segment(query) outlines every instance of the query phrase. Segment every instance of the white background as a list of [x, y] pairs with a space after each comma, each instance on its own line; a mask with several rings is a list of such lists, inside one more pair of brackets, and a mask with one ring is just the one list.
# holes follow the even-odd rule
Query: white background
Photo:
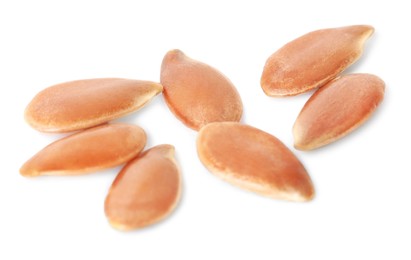
[[[3, 166], [0, 175], [0, 259], [294, 259], [411, 259], [411, 222], [410, 117], [411, 107], [409, 26], [411, 22], [409, 9], [398, 1], [312, 1], [286, 1], [204, 1], [200, 3], [193, 1], [65, 1], [0, 1], [0, 17], [1, 161]], [[159, 81], [160, 65], [165, 52], [177, 47], [189, 56], [218, 68], [233, 81], [242, 96], [244, 107], [243, 121], [279, 137], [302, 160], [313, 180], [318, 195], [310, 203], [295, 203], [272, 200], [236, 188], [211, 175], [197, 159], [195, 144], [196, 132], [187, 128], [171, 114], [160, 95], [141, 111], [120, 120], [142, 126], [148, 134], [148, 147], [164, 143], [175, 145], [184, 180], [182, 200], [175, 212], [163, 222], [145, 229], [126, 233], [112, 229], [105, 218], [103, 207], [105, 196], [119, 168], [85, 176], [71, 177], [43, 177], [28, 179], [19, 175], [19, 167], [36, 152], [62, 135], [42, 134], [32, 129], [23, 121], [24, 108], [37, 92], [51, 85], [71, 80], [101, 77], [119, 77]], [[280, 99], [266, 97], [258, 84], [267, 57], [290, 40], [316, 29], [354, 24], [369, 24], [375, 27], [375, 34], [368, 40], [363, 58], [346, 72], [374, 73], [386, 81], [386, 93], [384, 101], [369, 121], [354, 133], [331, 145], [311, 152], [293, 150], [292, 125], [301, 108], [312, 93]]]

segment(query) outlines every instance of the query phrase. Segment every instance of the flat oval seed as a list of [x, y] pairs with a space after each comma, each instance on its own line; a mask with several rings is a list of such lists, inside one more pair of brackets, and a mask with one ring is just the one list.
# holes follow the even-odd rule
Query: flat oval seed
[[314, 189], [309, 176], [303, 166], [290, 150], [275, 137], [256, 128], [238, 123], [228, 122], [223, 123], [212, 123], [202, 128], [199, 133], [197, 141], [197, 149], [199, 157], [205, 167], [217, 176], [237, 186], [269, 197], [294, 201], [307, 201], [312, 199], [314, 195]]
[[175, 116], [187, 126], [195, 130], [199, 130], [204, 125], [211, 122], [228, 121], [240, 121], [243, 109], [240, 97], [236, 89], [229, 79], [213, 67], [187, 57], [184, 53], [179, 50], [172, 50], [167, 53], [163, 60], [161, 70], [161, 83], [164, 87], [164, 97], [168, 106]]
[[383, 81], [376, 76], [368, 74], [351, 74], [337, 78], [315, 92], [307, 102], [298, 116], [293, 128], [294, 142], [295, 149], [304, 150], [311, 150], [325, 145], [335, 141], [346, 135], [364, 123], [382, 101], [384, 95], [385, 85]]
[[74, 175], [93, 172], [99, 170], [116, 166], [126, 162], [138, 155], [145, 145], [146, 141], [146, 135], [143, 129], [135, 125], [121, 124], [108, 124], [80, 132], [64, 138], [52, 143], [36, 154], [21, 167], [20, 172], [23, 176], [32, 177], [42, 175]]
[[181, 188], [181, 176], [176, 162], [174, 158], [174, 147], [170, 145], [159, 145], [146, 151], [125, 166], [118, 175], [114, 181], [107, 196], [105, 203], [105, 213], [111, 225], [115, 228], [122, 230], [129, 230], [143, 227], [157, 222], [169, 215], [175, 207], [180, 198]]
[[146, 81], [112, 78], [101, 78], [73, 81], [60, 84], [50, 87], [37, 94], [27, 107], [25, 111], [25, 120], [34, 128], [43, 132], [66, 132], [78, 130], [98, 125], [123, 116], [139, 109], [152, 99], [156, 95], [162, 92], [162, 86], [157, 83]]
[[373, 27], [364, 25], [358, 25], [345, 27], [326, 29], [311, 32], [287, 44], [270, 56], [265, 65], [261, 80], [261, 86], [267, 96], [291, 96], [306, 92], [316, 87], [320, 87], [335, 77], [361, 57], [364, 43], [374, 31]]

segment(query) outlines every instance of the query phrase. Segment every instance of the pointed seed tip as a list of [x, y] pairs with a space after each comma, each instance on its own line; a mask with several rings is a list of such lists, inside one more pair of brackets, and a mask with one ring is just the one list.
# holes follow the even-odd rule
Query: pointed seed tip
[[174, 146], [169, 144], [164, 144], [166, 145], [162, 145], [168, 150], [168, 154], [172, 157], [174, 157], [175, 153], [175, 148]]
[[167, 56], [171, 56], [173, 58], [178, 58], [183, 57], [186, 55], [179, 49], [173, 49], [169, 51], [168, 51], [166, 55]]
[[19, 172], [21, 176], [29, 178], [38, 176], [40, 174], [36, 174], [32, 172], [31, 172], [28, 170], [23, 166], [19, 169]]
[[108, 220], [110, 225], [111, 226], [115, 229], [119, 231], [124, 232], [131, 230], [131, 228], [125, 225], [118, 222], [114, 221], [110, 219]]
[[173, 53], [179, 54], [184, 53], [179, 49], [173, 49], [168, 52]]
[[155, 85], [154, 85], [156, 89], [156, 94], [162, 93], [164, 90], [164, 86], [160, 83], [155, 83]]

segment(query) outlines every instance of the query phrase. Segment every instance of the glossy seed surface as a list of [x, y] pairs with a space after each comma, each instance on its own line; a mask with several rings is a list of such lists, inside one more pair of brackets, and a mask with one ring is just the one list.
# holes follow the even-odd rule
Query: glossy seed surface
[[376, 76], [369, 74], [349, 74], [336, 79], [332, 81], [314, 93], [305, 105], [297, 118], [293, 128], [294, 142], [295, 148], [302, 150], [311, 150], [328, 144], [337, 140], [351, 132], [365, 122], [379, 105], [383, 99], [385, 88], [384, 82]]
[[243, 109], [242, 103], [239, 95], [235, 87], [229, 79], [216, 69], [208, 65], [190, 58], [179, 50], [172, 50], [167, 53], [163, 60], [161, 70], [161, 83], [164, 87], [164, 98], [169, 108], [176, 117], [187, 126], [195, 130], [198, 130], [207, 123], [225, 121], [240, 121]]
[[354, 25], [354, 26], [326, 29], [311, 32], [296, 39], [290, 42], [269, 57], [265, 65], [261, 79], [261, 85], [264, 92], [269, 96], [291, 96], [299, 94], [321, 86], [334, 78], [353, 63], [358, 60], [362, 53], [365, 41], [371, 36], [374, 30], [373, 27], [365, 25]]
[[140, 228], [153, 224], [163, 219], [172, 212], [179, 200], [181, 191], [181, 175], [177, 164], [174, 157], [174, 147], [170, 145], [158, 145], [144, 152], [138, 157], [128, 163], [120, 172], [113, 183], [107, 196], [105, 203], [105, 213], [111, 225], [115, 228], [121, 230], [128, 230]]
[[250, 126], [232, 122], [225, 122], [223, 123], [212, 123], [202, 128], [198, 135], [197, 144], [197, 149], [200, 160], [208, 170], [217, 176], [237, 186], [257, 193], [269, 197], [294, 201], [307, 201], [312, 199], [314, 195], [314, 188], [309, 176], [301, 163], [296, 157], [283, 143], [273, 136], [261, 130]]
[[41, 175], [75, 175], [88, 173], [116, 166], [126, 162], [138, 155], [144, 147], [146, 143], [146, 135], [143, 129], [135, 125], [121, 124], [108, 124], [95, 127], [66, 137], [50, 144], [35, 155], [21, 167], [20, 172], [23, 176], [29, 177], [33, 177]]
[[161, 84], [148, 81], [135, 80], [115, 78], [100, 78], [98, 79], [90, 79], [67, 82], [47, 88], [36, 95], [26, 108], [25, 113], [25, 120], [34, 128], [43, 132], [68, 132], [92, 127], [126, 115], [141, 108], [155, 96], [163, 91]]

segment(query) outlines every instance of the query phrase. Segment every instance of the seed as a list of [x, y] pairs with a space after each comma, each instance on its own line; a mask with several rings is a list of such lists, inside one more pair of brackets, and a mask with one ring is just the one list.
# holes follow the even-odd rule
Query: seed
[[60, 84], [50, 87], [37, 94], [27, 107], [25, 113], [26, 121], [34, 128], [43, 132], [66, 132], [78, 130], [95, 126], [123, 116], [139, 109], [152, 99], [156, 95], [162, 92], [162, 86], [157, 83], [146, 81], [112, 78], [101, 78], [99, 79], [92, 79], [73, 81]]
[[123, 168], [114, 181], [110, 189], [105, 202], [105, 213], [111, 225], [115, 228], [122, 230], [129, 230], [143, 227], [157, 222], [169, 215], [176, 205], [179, 199], [181, 191], [181, 176], [176, 162], [174, 158], [174, 147], [170, 145], [159, 145], [144, 152], [138, 157], [131, 161]]
[[42, 175], [74, 175], [88, 173], [116, 166], [126, 162], [138, 155], [145, 145], [146, 141], [146, 135], [143, 129], [137, 126], [124, 124], [107, 124], [80, 132], [64, 138], [52, 143], [36, 154], [21, 167], [20, 172], [23, 176], [32, 177]]
[[346, 27], [326, 29], [311, 32], [287, 44], [270, 56], [265, 65], [261, 80], [261, 86], [267, 96], [293, 96], [323, 85], [334, 78], [357, 60], [362, 54], [364, 42], [370, 37], [374, 30], [371, 26], [360, 25]]
[[376, 76], [368, 74], [349, 74], [341, 77], [330, 82], [326, 85], [318, 90], [307, 102], [300, 113], [293, 127], [294, 143], [295, 148], [302, 150], [311, 150], [325, 145], [335, 141], [346, 135], [364, 123], [374, 111], [383, 99], [385, 87], [384, 82]]
[[187, 126], [195, 130], [199, 130], [203, 126], [211, 122], [230, 121], [240, 121], [242, 114], [242, 103], [239, 95], [236, 89], [229, 79], [216, 69], [208, 65], [190, 58], [179, 50], [172, 50], [167, 53], [163, 60], [161, 70], [161, 82], [164, 87], [164, 97], [167, 104], [174, 115]]
[[257, 193], [269, 197], [294, 201], [307, 201], [312, 199], [314, 195], [314, 189], [309, 176], [301, 163], [295, 156], [283, 143], [273, 136], [256, 128], [238, 123], [232, 122], [225, 122], [223, 123], [212, 123], [202, 128], [199, 133], [197, 141], [197, 149], [199, 157], [205, 167], [217, 176], [237, 186]]

